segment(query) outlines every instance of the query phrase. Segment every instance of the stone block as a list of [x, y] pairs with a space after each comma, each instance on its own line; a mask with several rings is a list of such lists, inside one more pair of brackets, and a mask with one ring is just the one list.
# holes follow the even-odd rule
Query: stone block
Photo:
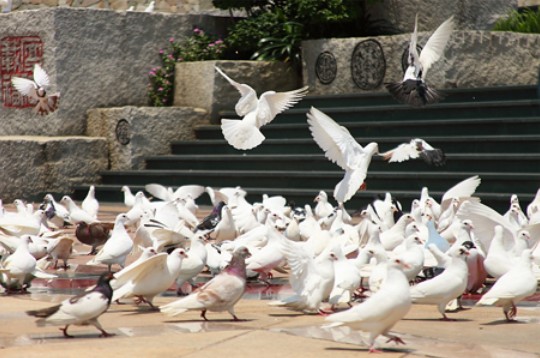
[[[534, 34], [464, 30], [454, 31], [445, 50], [444, 56], [430, 68], [425, 80], [436, 88], [470, 88], [492, 86], [519, 85], [532, 85], [537, 83], [540, 64], [540, 35]], [[326, 39], [306, 41], [302, 43], [303, 77], [305, 84], [309, 85], [311, 94], [333, 94], [356, 93], [375, 91], [385, 91], [383, 83], [400, 81], [403, 76], [402, 57], [408, 46], [410, 34], [364, 38]], [[419, 33], [419, 45], [424, 46], [432, 32]], [[362, 56], [352, 56], [358, 45]], [[332, 81], [328, 81], [332, 73], [336, 74]], [[373, 84], [372, 88], [358, 85]], [[372, 50], [380, 45], [380, 52]], [[329, 53], [335, 61], [333, 67]], [[359, 70], [352, 71], [353, 67]]]
[[207, 123], [207, 113], [204, 109], [180, 107], [136, 107], [128, 106], [119, 108], [105, 108], [93, 109], [88, 112], [88, 135], [106, 138], [109, 157], [110, 169], [117, 170], [140, 169], [144, 168], [144, 158], [151, 155], [170, 154], [170, 141], [195, 139], [193, 129], [195, 125]]
[[198, 62], [185, 62], [177, 64], [175, 70], [175, 84], [174, 105], [203, 108], [209, 113], [212, 123], [218, 123], [220, 110], [232, 110], [240, 97], [239, 92], [215, 70], [215, 65], [237, 82], [247, 84], [254, 88], [259, 95], [268, 90], [283, 91], [295, 89], [301, 86], [300, 78], [289, 65], [275, 61], [202, 61]]
[[518, 5], [518, 0], [432, 0], [428, 1], [422, 0], [386, 0], [379, 2], [375, 2], [370, 7], [373, 13], [372, 19], [382, 18], [387, 20], [399, 29], [405, 32], [412, 32], [414, 28], [414, 18], [418, 12], [418, 23], [419, 31], [433, 31], [444, 21], [448, 18], [453, 15], [456, 22], [456, 29], [463, 30], [491, 30], [495, 22], [498, 18], [506, 16], [512, 9], [516, 9]]
[[75, 186], [98, 181], [100, 172], [106, 170], [108, 165], [106, 142], [104, 138], [94, 138], [75, 136], [63, 137], [11, 136], [9, 137], [0, 137], [0, 151], [9, 155], [0, 156], [0, 165], [2, 169], [0, 177], [2, 200], [9, 202], [17, 198], [29, 200], [40, 200], [45, 192], [69, 193]]
[[[148, 104], [147, 92], [148, 72], [152, 67], [160, 65], [159, 49], [167, 46], [170, 36], [180, 40], [192, 34], [192, 25], [196, 24], [213, 33], [224, 33], [225, 24], [229, 19], [208, 16], [182, 15], [162, 13], [122, 12], [92, 9], [59, 7], [55, 8], [11, 12], [2, 16], [3, 31], [0, 37], [0, 48], [5, 53], [2, 58], [9, 59], [10, 52], [24, 54], [22, 62], [19, 57], [13, 59], [16, 65], [13, 72], [4, 71], [1, 78], [2, 96], [0, 135], [42, 135], [46, 136], [69, 135], [84, 135], [86, 131], [86, 111], [92, 108], [115, 107], [130, 105], [144, 106]], [[59, 110], [45, 117], [33, 115], [31, 107], [19, 108], [20, 104], [15, 95], [11, 96], [11, 76], [30, 76], [35, 62], [41, 63], [51, 79], [53, 89], [61, 92]]]

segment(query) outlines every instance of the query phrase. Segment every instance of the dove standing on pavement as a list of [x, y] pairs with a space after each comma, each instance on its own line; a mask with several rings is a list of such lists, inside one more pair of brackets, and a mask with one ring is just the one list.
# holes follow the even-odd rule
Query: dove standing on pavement
[[110, 305], [113, 292], [109, 282], [113, 279], [112, 273], [104, 273], [99, 278], [97, 284], [92, 290], [76, 296], [67, 299], [58, 305], [51, 307], [38, 310], [31, 310], [26, 312], [28, 315], [41, 318], [35, 322], [38, 326], [53, 325], [62, 325], [66, 327], [60, 328], [65, 338], [74, 338], [66, 332], [70, 325], [94, 325], [101, 333], [100, 337], [108, 337], [113, 335], [106, 332], [98, 321], [99, 316], [106, 312]]
[[91, 246], [91, 250], [87, 255], [95, 255], [98, 247], [104, 245], [107, 240], [109, 239], [111, 231], [115, 225], [113, 223], [105, 222], [99, 222], [88, 224], [83, 221], [78, 223], [75, 230], [75, 235], [78, 240], [83, 244]]
[[14, 289], [26, 290], [26, 284], [30, 281], [29, 278], [36, 268], [36, 260], [29, 251], [28, 245], [32, 242], [30, 236], [25, 235], [20, 238], [20, 243], [16, 250], [1, 263], [0, 270], [0, 275], [3, 286], [6, 288], [6, 292], [9, 293]]
[[326, 157], [345, 170], [345, 176], [335, 187], [333, 195], [335, 199], [339, 203], [344, 203], [350, 199], [357, 191], [365, 187], [364, 181], [373, 155], [378, 153], [378, 144], [374, 142], [370, 143], [364, 147], [358, 144], [346, 128], [338, 124], [331, 118], [316, 108], [312, 107], [307, 115], [308, 119], [309, 128], [315, 141], [324, 152]]
[[19, 77], [12, 77], [12, 85], [24, 96], [28, 96], [38, 102], [33, 111], [41, 115], [46, 115], [53, 112], [58, 108], [58, 104], [60, 93], [47, 94], [47, 91], [50, 86], [50, 81], [47, 74], [39, 64], [35, 64], [33, 74], [33, 80]]
[[513, 321], [517, 313], [516, 303], [535, 293], [537, 288], [537, 280], [533, 272], [532, 266], [533, 258], [530, 249], [526, 249], [521, 254], [520, 258], [515, 260], [513, 266], [509, 271], [499, 278], [491, 288], [477, 303], [478, 306], [489, 306], [494, 305], [502, 308], [507, 321]]
[[451, 258], [444, 270], [440, 275], [411, 287], [410, 292], [413, 303], [436, 305], [442, 316], [442, 320], [450, 321], [445, 312], [445, 308], [450, 301], [456, 298], [464, 293], [467, 286], [468, 278], [468, 267], [466, 261], [469, 252], [464, 246], [450, 249], [449, 254]]
[[94, 258], [87, 264], [106, 264], [110, 273], [112, 264], [117, 264], [124, 268], [127, 256], [132, 250], [133, 246], [133, 242], [125, 227], [125, 224], [129, 218], [124, 214], [119, 214], [116, 218], [113, 230], [111, 231], [111, 235], [103, 247]]
[[70, 196], [64, 195], [60, 201], [67, 209], [69, 213], [70, 218], [73, 223], [85, 222], [85, 223], [89, 224], [99, 221], [87, 212], [79, 207], [73, 200]]
[[411, 299], [409, 293], [409, 283], [402, 270], [407, 265], [398, 259], [394, 259], [387, 263], [386, 277], [380, 289], [365, 301], [345, 311], [332, 314], [326, 317], [326, 321], [334, 322], [325, 326], [327, 328], [345, 325], [357, 330], [360, 330], [369, 333], [368, 344], [370, 353], [378, 352], [375, 348], [375, 341], [378, 336], [382, 335], [388, 338], [388, 342], [392, 341], [398, 344], [405, 344], [401, 338], [389, 333], [390, 329], [401, 319], [407, 314], [411, 306]]
[[409, 46], [408, 65], [402, 82], [394, 83], [384, 83], [387, 90], [400, 102], [408, 104], [412, 106], [418, 107], [429, 104], [437, 103], [442, 97], [440, 93], [434, 89], [429, 87], [425, 81], [427, 72], [432, 65], [442, 56], [447, 43], [452, 33], [454, 25], [453, 16], [443, 22], [431, 36], [419, 54], [417, 46], [417, 24], [418, 16], [416, 16], [414, 29]]
[[223, 119], [221, 127], [225, 138], [230, 145], [237, 149], [244, 150], [249, 150], [261, 144], [265, 139], [264, 135], [260, 132], [259, 128], [271, 122], [278, 114], [291, 107], [299, 101], [306, 95], [308, 87], [304, 87], [296, 90], [285, 92], [266, 91], [258, 98], [254, 89], [246, 84], [241, 84], [231, 79], [221, 70], [217, 67], [214, 68], [232, 85], [240, 92], [241, 97], [234, 108], [238, 116], [243, 117], [241, 120]]
[[248, 249], [240, 246], [234, 253], [228, 266], [221, 272], [196, 291], [188, 296], [175, 301], [160, 307], [160, 311], [171, 316], [175, 316], [189, 310], [201, 310], [201, 317], [206, 320], [206, 312], [211, 311], [215, 312], [226, 311], [230, 313], [234, 321], [239, 320], [234, 311], [234, 306], [244, 294], [246, 286], [246, 267], [245, 260], [250, 254]]
[[184, 249], [178, 247], [169, 254], [162, 253], [152, 256], [121, 277], [124, 283], [121, 287], [115, 289], [112, 300], [115, 301], [122, 298], [132, 297], [134, 296], [138, 298], [137, 303], [147, 303], [153, 309], [158, 309], [152, 303], [155, 296], [160, 294], [170, 288], [174, 282], [180, 271], [183, 259], [188, 257]]
[[91, 185], [88, 191], [87, 195], [81, 204], [81, 208], [95, 219], [97, 220], [97, 216], [99, 211], [99, 203], [95, 196], [95, 186]]

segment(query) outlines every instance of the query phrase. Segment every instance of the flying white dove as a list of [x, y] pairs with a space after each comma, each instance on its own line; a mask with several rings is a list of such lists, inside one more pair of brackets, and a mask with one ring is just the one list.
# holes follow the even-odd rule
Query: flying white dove
[[129, 272], [122, 275], [122, 281], [125, 283], [120, 287], [115, 289], [112, 299], [114, 301], [120, 299], [134, 296], [138, 298], [138, 303], [143, 302], [149, 304], [152, 309], [158, 309], [152, 303], [155, 296], [160, 294], [168, 289], [173, 283], [180, 271], [183, 259], [188, 257], [184, 249], [178, 247], [169, 254], [161, 253], [150, 257], [139, 264], [134, 269], [130, 269]]
[[217, 312], [226, 311], [230, 313], [234, 321], [239, 321], [234, 311], [234, 306], [244, 294], [246, 285], [246, 269], [245, 260], [250, 254], [246, 248], [241, 247], [235, 251], [228, 266], [221, 272], [196, 291], [188, 296], [172, 302], [160, 307], [160, 311], [171, 316], [175, 316], [180, 314], [189, 310], [201, 310], [201, 317], [206, 320], [206, 312], [209, 311]]
[[533, 272], [532, 265], [533, 259], [531, 250], [527, 249], [522, 252], [520, 259], [515, 261], [514, 265], [509, 271], [499, 278], [491, 288], [476, 304], [480, 306], [494, 305], [502, 308], [507, 321], [513, 321], [517, 313], [516, 303], [535, 293], [537, 288], [537, 280]]
[[221, 70], [217, 67], [214, 68], [232, 85], [240, 92], [241, 96], [235, 107], [237, 115], [244, 118], [240, 120], [222, 119], [222, 131], [227, 142], [236, 149], [245, 150], [251, 149], [261, 144], [265, 139], [264, 135], [260, 132], [259, 128], [271, 122], [277, 115], [285, 110], [290, 108], [299, 101], [306, 95], [308, 86], [296, 90], [285, 92], [266, 91], [258, 99], [255, 90], [246, 84], [241, 84], [231, 79]]
[[385, 86], [388, 90], [398, 101], [417, 107], [438, 102], [442, 97], [440, 93], [434, 89], [428, 87], [425, 81], [428, 70], [435, 62], [439, 60], [443, 53], [454, 27], [453, 16], [443, 22], [431, 36], [419, 54], [417, 46], [417, 23], [418, 16], [416, 16], [414, 30], [411, 36], [409, 48], [408, 63], [409, 67], [407, 68], [402, 82], [394, 83], [385, 83]]
[[445, 312], [446, 305], [452, 300], [463, 294], [467, 286], [468, 278], [468, 267], [466, 262], [466, 258], [469, 253], [465, 247], [461, 246], [450, 250], [449, 254], [452, 259], [447, 264], [444, 271], [439, 275], [411, 287], [410, 292], [413, 303], [436, 305], [442, 316], [442, 320], [450, 321]]
[[34, 80], [18, 77], [12, 77], [12, 85], [24, 96], [28, 96], [38, 102], [33, 111], [41, 115], [46, 115], [55, 111], [58, 107], [58, 102], [60, 97], [60, 93], [47, 94], [47, 91], [50, 86], [50, 81], [47, 74], [39, 64], [35, 64], [33, 75]]
[[58, 305], [44, 309], [25, 311], [28, 315], [41, 318], [35, 322], [38, 326], [53, 325], [62, 325], [66, 327], [60, 328], [65, 338], [74, 338], [67, 333], [69, 325], [94, 325], [101, 333], [100, 337], [108, 337], [113, 335], [106, 332], [98, 321], [99, 316], [108, 310], [110, 305], [113, 291], [109, 283], [113, 278], [112, 273], [104, 273], [99, 278], [97, 284], [92, 290], [65, 300]]
[[443, 151], [439, 148], [435, 148], [421, 138], [413, 138], [410, 142], [401, 144], [395, 148], [381, 154], [384, 160], [391, 162], [402, 162], [407, 160], [420, 158], [429, 165], [440, 166], [444, 165], [446, 162], [446, 157]]
[[373, 142], [363, 147], [359, 144], [356, 141], [345, 127], [339, 125], [331, 118], [316, 108], [312, 107], [307, 115], [308, 119], [309, 128], [315, 141], [324, 152], [327, 158], [345, 170], [345, 176], [335, 187], [333, 195], [335, 199], [338, 203], [344, 203], [350, 199], [357, 191], [365, 187], [364, 183], [369, 165], [374, 154], [378, 153], [378, 144]]
[[334, 322], [325, 326], [327, 328], [345, 325], [357, 330], [359, 330], [369, 333], [369, 337], [367, 341], [370, 353], [378, 352], [375, 348], [375, 341], [378, 336], [382, 335], [388, 338], [388, 342], [392, 341], [398, 344], [405, 344], [401, 338], [389, 333], [390, 329], [401, 319], [407, 314], [411, 306], [411, 299], [409, 293], [409, 284], [407, 279], [401, 269], [408, 266], [399, 259], [393, 259], [387, 265], [386, 274], [386, 278], [379, 290], [365, 301], [345, 311], [332, 314], [326, 317], [326, 321]]

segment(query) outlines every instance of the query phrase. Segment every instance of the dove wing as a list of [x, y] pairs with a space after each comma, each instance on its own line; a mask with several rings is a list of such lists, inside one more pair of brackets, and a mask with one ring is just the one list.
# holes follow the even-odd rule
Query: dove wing
[[241, 97], [235, 106], [235, 110], [238, 116], [242, 117], [251, 112], [257, 108], [258, 101], [256, 92], [253, 88], [246, 84], [241, 84], [235, 81], [225, 74], [222, 70], [217, 67], [214, 68], [232, 85], [241, 93]]
[[49, 77], [39, 64], [35, 64], [34, 70], [33, 77], [34, 75], [34, 80], [38, 85], [42, 87], [46, 87], [50, 86], [50, 82]]
[[35, 99], [39, 99], [38, 98], [36, 90], [37, 87], [35, 82], [31, 80], [23, 78], [17, 77], [12, 77], [12, 83], [13, 85], [22, 95], [31, 97]]
[[272, 121], [276, 115], [291, 107], [302, 99], [307, 93], [308, 86], [306, 86], [296, 90], [285, 92], [268, 91], [263, 93], [258, 101], [257, 110], [257, 127], [260, 127]]
[[453, 16], [452, 16], [440, 25], [437, 29], [431, 36], [422, 50], [419, 59], [423, 67], [423, 78], [425, 79], [427, 71], [428, 71], [432, 64], [436, 62], [440, 58], [443, 53], [447, 43], [452, 33], [454, 25]]
[[160, 253], [150, 257], [139, 264], [133, 267], [128, 267], [128, 270], [122, 270], [114, 274], [116, 280], [110, 285], [116, 287], [120, 287], [130, 281], [135, 282], [140, 281], [156, 270], [163, 270], [166, 265], [168, 255], [165, 253]]
[[419, 154], [414, 143], [413, 144], [409, 143], [402, 143], [395, 148], [381, 154], [387, 162], [402, 162], [410, 159], [414, 159], [418, 158]]
[[458, 183], [446, 191], [441, 200], [441, 212], [445, 210], [449, 206], [452, 199], [468, 198], [472, 196], [481, 182], [480, 176], [475, 175], [464, 180]]
[[337, 124], [334, 120], [316, 108], [312, 107], [308, 113], [308, 122], [311, 133], [315, 141], [324, 152], [326, 157], [345, 170], [352, 168], [356, 168], [359, 164], [354, 161], [361, 157], [364, 152], [363, 148], [358, 144], [346, 128]]
[[152, 183], [150, 184], [145, 185], [145, 190], [149, 193], [154, 197], [164, 201], [172, 200], [173, 199], [168, 189], [164, 186], [160, 184]]

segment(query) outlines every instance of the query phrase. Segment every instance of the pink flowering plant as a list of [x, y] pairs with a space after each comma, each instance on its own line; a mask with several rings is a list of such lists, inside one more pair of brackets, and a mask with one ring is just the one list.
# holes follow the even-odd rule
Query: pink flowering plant
[[216, 60], [221, 58], [225, 48], [224, 42], [215, 36], [208, 34], [200, 28], [194, 27], [192, 36], [181, 42], [177, 42], [173, 37], [169, 39], [168, 48], [159, 50], [159, 54], [162, 64], [161, 66], [152, 68], [148, 73], [150, 82], [148, 89], [149, 100], [151, 106], [171, 106], [173, 102], [174, 90], [174, 71], [176, 62], [193, 61]]

